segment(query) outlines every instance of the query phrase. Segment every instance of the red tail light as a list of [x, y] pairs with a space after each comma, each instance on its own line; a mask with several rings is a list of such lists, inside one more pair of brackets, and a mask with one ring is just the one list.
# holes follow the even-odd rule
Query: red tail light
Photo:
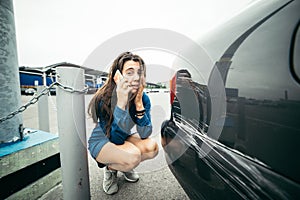
[[174, 76], [170, 81], [170, 104], [172, 104], [175, 98], [176, 92], [176, 73]]

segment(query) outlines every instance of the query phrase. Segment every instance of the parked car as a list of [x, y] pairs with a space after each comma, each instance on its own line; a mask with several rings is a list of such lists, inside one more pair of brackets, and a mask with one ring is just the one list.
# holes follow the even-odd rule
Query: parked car
[[29, 88], [25, 89], [24, 93], [26, 94], [24, 95], [33, 95], [38, 91], [34, 88]]
[[[300, 0], [286, 0], [274, 1], [262, 0], [253, 3], [245, 10], [198, 41], [212, 60], [213, 68], [206, 74], [201, 74], [209, 78], [201, 82], [199, 76], [189, 65], [183, 66], [175, 75], [171, 82], [171, 115], [169, 120], [163, 122], [161, 129], [162, 143], [170, 169], [191, 199], [300, 199], [300, 161], [299, 157], [300, 137], [300, 34], [299, 26], [300, 22]], [[214, 84], [218, 77], [222, 79], [223, 90]], [[187, 51], [193, 52], [193, 48]]]

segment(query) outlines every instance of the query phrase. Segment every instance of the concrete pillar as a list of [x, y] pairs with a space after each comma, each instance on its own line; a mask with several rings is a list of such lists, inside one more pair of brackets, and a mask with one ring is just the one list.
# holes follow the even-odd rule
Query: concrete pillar
[[[0, 118], [6, 117], [10, 113], [16, 111], [21, 105], [20, 81], [19, 80], [19, 68], [17, 54], [15, 27], [14, 19], [13, 2], [12, 0], [1, 0], [0, 3]], [[0, 123], [0, 143], [7, 142], [21, 138], [22, 136], [20, 135], [19, 126], [23, 123], [22, 114], [18, 114], [12, 118]]]

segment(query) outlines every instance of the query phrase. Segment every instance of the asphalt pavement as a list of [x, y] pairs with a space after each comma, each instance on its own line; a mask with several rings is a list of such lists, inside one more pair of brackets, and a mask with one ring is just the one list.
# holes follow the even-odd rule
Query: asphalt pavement
[[[189, 199], [186, 194], [173, 175], [166, 164], [163, 150], [160, 144], [160, 136], [159, 131], [161, 122], [169, 116], [169, 94], [162, 91], [158, 93], [149, 93], [152, 105], [152, 113], [153, 133], [151, 137], [157, 141], [160, 147], [159, 154], [155, 159], [143, 162], [141, 165], [136, 168], [140, 176], [140, 180], [135, 183], [130, 183], [125, 180], [121, 172], [118, 173], [119, 192], [113, 195], [108, 195], [104, 193], [102, 187], [103, 173], [103, 169], [98, 168], [96, 162], [88, 155], [89, 167], [90, 188], [91, 200], [102, 199], [132, 199], [130, 200], [139, 199]], [[38, 117], [37, 106], [36, 103], [23, 112], [23, 120], [24, 126], [29, 128], [38, 129]], [[48, 101], [49, 107], [50, 131], [52, 133], [57, 133], [57, 118], [56, 101], [55, 96], [51, 96]], [[54, 200], [63, 199], [63, 187], [61, 183], [42, 196], [39, 200]], [[87, 138], [94, 126], [88, 116], [86, 122]], [[29, 101], [33, 96], [22, 96], [22, 102], [23, 104]], [[93, 95], [86, 95], [85, 101], [87, 105], [92, 96]]]

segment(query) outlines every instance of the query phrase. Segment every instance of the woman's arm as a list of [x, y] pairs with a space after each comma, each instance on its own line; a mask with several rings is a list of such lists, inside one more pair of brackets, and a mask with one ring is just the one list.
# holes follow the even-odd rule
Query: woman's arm
[[110, 141], [114, 143], [115, 144], [123, 144], [124, 142], [130, 134], [130, 131], [133, 126], [134, 123], [131, 118], [128, 112], [128, 110], [124, 110], [116, 106], [114, 110], [114, 119], [111, 126], [110, 139]]
[[152, 132], [152, 128], [151, 115], [150, 113], [151, 109], [151, 104], [150, 99], [146, 93], [143, 93], [142, 99], [143, 103], [143, 106], [145, 110], [145, 114], [140, 118], [136, 117], [135, 122], [136, 120], [137, 127], [137, 131], [142, 139], [144, 139], [150, 136]]

